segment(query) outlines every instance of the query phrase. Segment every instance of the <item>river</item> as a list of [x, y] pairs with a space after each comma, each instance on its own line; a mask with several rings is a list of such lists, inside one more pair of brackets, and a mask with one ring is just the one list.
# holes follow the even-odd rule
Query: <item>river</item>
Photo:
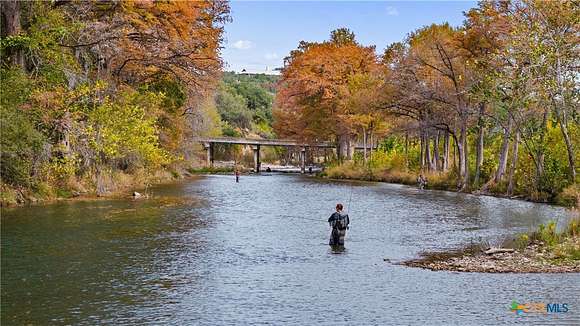
[[[380, 183], [327, 181], [306, 176], [274, 174], [258, 176], [243, 176], [237, 185], [232, 176], [205, 176], [153, 188], [153, 198], [141, 200], [108, 200], [63, 202], [39, 206], [2, 209], [1, 250], [1, 325], [130, 325], [248, 325], [252, 324], [291, 325], [497, 325], [501, 324], [580, 325], [580, 274], [488, 274], [433, 271], [402, 266], [394, 263], [417, 256], [424, 251], [456, 249], [472, 242], [485, 241], [495, 245], [513, 234], [527, 231], [553, 218], [564, 224], [568, 215], [563, 208], [519, 201], [438, 191], [424, 191], [405, 186]], [[337, 201], [349, 205], [351, 223], [344, 252], [334, 252], [327, 246], [329, 231], [326, 221]], [[509, 310], [512, 299], [519, 302], [568, 303], [568, 313], [517, 315]]]

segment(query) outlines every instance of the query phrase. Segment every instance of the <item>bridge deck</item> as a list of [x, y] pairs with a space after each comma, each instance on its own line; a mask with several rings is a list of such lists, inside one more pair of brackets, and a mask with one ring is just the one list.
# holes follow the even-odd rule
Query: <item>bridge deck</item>
[[[336, 148], [336, 144], [332, 142], [305, 143], [289, 139], [257, 139], [247, 138], [225, 137], [197, 137], [193, 140], [203, 143], [213, 143], [230, 144], [271, 146], [296, 147], [307, 147], [330, 148]], [[355, 149], [362, 149], [364, 148], [363, 144], [356, 144]], [[367, 144], [367, 149], [370, 149], [370, 144]], [[373, 149], [377, 148], [376, 143]]]
[[298, 146], [303, 147], [309, 147], [332, 148], [337, 146], [334, 143], [330, 142], [325, 142], [311, 143], [311, 144], [299, 142], [295, 140], [281, 139], [256, 139], [246, 138], [224, 137], [198, 137], [193, 140], [204, 143], [213, 143], [232, 144], [251, 145], [274, 146], [294, 147]]

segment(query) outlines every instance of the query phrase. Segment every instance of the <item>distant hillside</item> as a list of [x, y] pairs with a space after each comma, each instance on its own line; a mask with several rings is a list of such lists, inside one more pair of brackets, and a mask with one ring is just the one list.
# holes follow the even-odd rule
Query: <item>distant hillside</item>
[[220, 115], [222, 122], [222, 133], [226, 136], [246, 136], [253, 134], [266, 138], [272, 137], [272, 106], [275, 95], [276, 85], [279, 77], [274, 75], [256, 74], [237, 74], [233, 72], [225, 72], [216, 93], [215, 100], [217, 110]]

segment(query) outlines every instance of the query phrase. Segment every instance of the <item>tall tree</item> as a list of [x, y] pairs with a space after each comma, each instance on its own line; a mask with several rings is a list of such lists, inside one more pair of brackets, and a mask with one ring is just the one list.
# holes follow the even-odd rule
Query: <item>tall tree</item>
[[[338, 141], [339, 145], [339, 156], [351, 158], [353, 153], [354, 137], [357, 133], [353, 119], [360, 109], [348, 105], [351, 94], [358, 88], [352, 87], [353, 79], [372, 74], [377, 70], [377, 60], [373, 47], [365, 47], [356, 43], [353, 37], [347, 30], [333, 31], [331, 41], [320, 43], [310, 43], [302, 42], [286, 61], [287, 65], [282, 72], [279, 89], [277, 96], [278, 111], [274, 127], [280, 134], [302, 139], [307, 141], [326, 140]], [[282, 129], [280, 118], [295, 116], [294, 123], [301, 126], [297, 128]]]

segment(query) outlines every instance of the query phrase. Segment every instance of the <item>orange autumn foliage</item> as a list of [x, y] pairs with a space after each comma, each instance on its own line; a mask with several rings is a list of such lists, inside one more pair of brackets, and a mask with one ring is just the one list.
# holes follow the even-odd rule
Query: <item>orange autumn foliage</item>
[[355, 106], [352, 101], [354, 93], [361, 88], [352, 87], [355, 79], [360, 79], [364, 76], [370, 77], [378, 71], [378, 65], [374, 47], [366, 47], [342, 36], [343, 39], [318, 43], [311, 43], [301, 42], [299, 48], [291, 53], [290, 57], [286, 58], [287, 64], [282, 73], [276, 100], [277, 108], [274, 112], [275, 121], [274, 127], [279, 136], [296, 138], [308, 141], [335, 140], [341, 135], [352, 133], [355, 126], [354, 116], [362, 111], [362, 106]]
[[187, 88], [190, 95], [189, 102], [194, 102], [211, 90], [219, 77], [223, 63], [220, 54], [223, 37], [223, 23], [229, 21], [229, 7], [226, 1], [126, 1], [116, 2], [80, 2], [68, 7], [80, 21], [87, 25], [80, 35], [81, 45], [73, 45], [77, 48], [88, 48], [100, 56], [98, 63], [103, 76], [112, 75], [127, 83], [143, 83], [165, 76], [178, 80]]

